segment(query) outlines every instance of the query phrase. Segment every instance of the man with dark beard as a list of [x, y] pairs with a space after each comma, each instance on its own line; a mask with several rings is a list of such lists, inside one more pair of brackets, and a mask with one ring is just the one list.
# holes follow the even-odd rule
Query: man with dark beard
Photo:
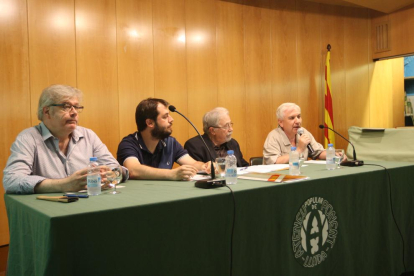
[[[174, 137], [171, 137], [173, 120], [168, 109], [169, 103], [162, 99], [149, 98], [140, 102], [137, 107], [135, 116], [138, 131], [125, 137], [119, 145], [117, 153], [117, 158], [120, 164], [129, 169], [129, 175], [130, 179], [153, 179], [176, 180], [188, 180], [199, 171], [203, 170], [209, 172], [210, 164], [196, 161], [188, 155], [188, 153], [177, 141]], [[175, 161], [182, 166], [175, 169], [171, 169]]]

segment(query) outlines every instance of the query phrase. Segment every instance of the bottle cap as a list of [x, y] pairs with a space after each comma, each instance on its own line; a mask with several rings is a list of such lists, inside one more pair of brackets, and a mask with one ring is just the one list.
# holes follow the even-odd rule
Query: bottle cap
[[333, 147], [333, 144], [328, 144], [328, 147]]
[[97, 157], [90, 157], [90, 161], [97, 161]]
[[291, 151], [295, 151], [296, 149], [296, 147], [292, 146], [291, 149]]
[[228, 150], [227, 153], [229, 155], [233, 155], [234, 153], [234, 151], [232, 150]]

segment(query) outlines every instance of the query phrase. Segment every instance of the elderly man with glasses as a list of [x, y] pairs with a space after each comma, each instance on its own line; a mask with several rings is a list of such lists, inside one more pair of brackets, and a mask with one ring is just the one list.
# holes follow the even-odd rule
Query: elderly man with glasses
[[[237, 167], [244, 167], [250, 165], [247, 161], [243, 159], [243, 155], [240, 149], [238, 142], [234, 139], [232, 139], [233, 128], [233, 124], [230, 118], [228, 110], [222, 107], [218, 107], [206, 113], [203, 118], [203, 128], [204, 134], [202, 135], [214, 159], [218, 157], [225, 157], [228, 150], [233, 150], [237, 160]], [[198, 161], [207, 162], [211, 160], [210, 156], [202, 141], [199, 136], [195, 136], [187, 141], [184, 146], [184, 147], [193, 158]]]
[[[4, 171], [3, 183], [6, 193], [26, 194], [56, 192], [73, 192], [85, 189], [87, 181], [87, 168], [90, 157], [97, 157], [99, 164], [109, 165], [118, 163], [98, 137], [92, 130], [78, 126], [78, 115], [83, 111], [84, 107], [80, 105], [82, 98], [82, 92], [74, 87], [60, 85], [53, 85], [43, 90], [39, 100], [37, 116], [40, 121], [39, 125], [23, 130], [17, 137], [11, 148], [11, 153]], [[123, 181], [128, 178], [128, 171], [124, 170]], [[102, 167], [100, 171], [104, 171], [108, 168]]]

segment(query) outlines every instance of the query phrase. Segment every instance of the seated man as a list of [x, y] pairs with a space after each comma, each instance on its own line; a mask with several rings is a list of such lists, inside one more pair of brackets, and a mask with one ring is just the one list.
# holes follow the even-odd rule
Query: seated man
[[[72, 192], [85, 189], [87, 181], [87, 168], [90, 157], [97, 157], [99, 164], [116, 164], [118, 163], [98, 137], [92, 130], [78, 126], [78, 114], [85, 108], [80, 105], [82, 98], [82, 92], [74, 87], [59, 85], [53, 85], [43, 90], [39, 100], [38, 111], [38, 118], [41, 122], [39, 125], [23, 130], [17, 137], [11, 148], [11, 153], [4, 171], [3, 183], [6, 193], [27, 194], [33, 193], [64, 192]], [[124, 181], [128, 177], [124, 175]]]
[[[179, 180], [188, 180], [199, 171], [203, 170], [209, 172], [210, 164], [196, 161], [188, 155], [187, 151], [177, 142], [175, 138], [171, 137], [173, 120], [168, 109], [168, 102], [162, 99], [149, 98], [140, 102], [137, 107], [135, 116], [138, 131], [123, 138], [118, 148], [117, 157], [119, 162], [129, 169], [131, 179], [156, 179]], [[175, 169], [171, 169], [175, 161], [182, 166]]]
[[[326, 159], [326, 152], [321, 144], [316, 142], [316, 141], [310, 132], [303, 128], [304, 134], [300, 136], [297, 129], [301, 128], [302, 119], [301, 114], [301, 110], [299, 106], [293, 103], [284, 103], [278, 107], [276, 114], [277, 116], [279, 126], [268, 134], [267, 138], [264, 144], [263, 154], [264, 158], [264, 164], [284, 164], [289, 163], [289, 155], [292, 146], [296, 146], [298, 153], [304, 153], [305, 161], [309, 156], [313, 159], [319, 158], [320, 159]], [[314, 150], [313, 154], [308, 153], [307, 144], [310, 144]]]
[[[227, 156], [227, 150], [233, 150], [237, 160], [237, 167], [244, 167], [250, 165], [245, 159], [244, 161], [238, 142], [232, 138], [233, 126], [227, 109], [220, 107], [218, 107], [206, 113], [203, 118], [203, 128], [204, 134], [202, 135], [206, 143], [209, 148], [214, 160], [218, 157], [223, 157]], [[211, 160], [209, 153], [199, 136], [195, 136], [187, 141], [184, 146], [184, 147], [195, 160], [206, 162]]]

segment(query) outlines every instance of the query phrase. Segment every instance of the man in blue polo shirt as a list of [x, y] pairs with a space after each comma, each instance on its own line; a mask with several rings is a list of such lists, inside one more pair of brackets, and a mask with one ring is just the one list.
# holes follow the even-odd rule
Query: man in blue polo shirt
[[[138, 131], [123, 138], [118, 148], [117, 157], [119, 163], [128, 168], [130, 179], [153, 179], [176, 180], [188, 180], [199, 171], [205, 171], [209, 172], [210, 164], [206, 163], [195, 161], [181, 145], [177, 141], [174, 137], [171, 137], [173, 120], [168, 109], [169, 103], [162, 99], [149, 98], [140, 102], [136, 109], [136, 122]], [[172, 169], [174, 161], [182, 166]]]

